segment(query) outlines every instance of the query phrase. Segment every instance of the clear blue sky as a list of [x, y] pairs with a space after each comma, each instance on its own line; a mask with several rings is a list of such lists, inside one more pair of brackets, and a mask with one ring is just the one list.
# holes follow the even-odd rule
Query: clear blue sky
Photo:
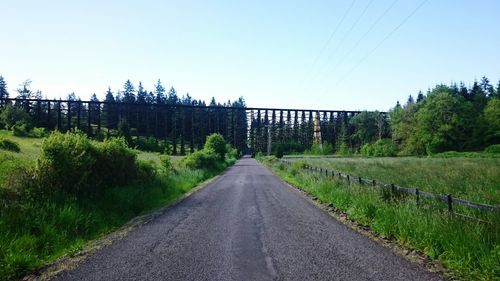
[[64, 97], [73, 91], [85, 100], [94, 92], [101, 98], [109, 85], [115, 91], [121, 88], [126, 79], [131, 79], [136, 86], [139, 80], [150, 90], [159, 77], [166, 87], [174, 86], [181, 95], [189, 92], [194, 97], [208, 100], [213, 96], [222, 101], [244, 96], [249, 106], [331, 109], [349, 109], [388, 110], [398, 100], [405, 101], [407, 97], [436, 84], [463, 81], [468, 84], [486, 75], [496, 87], [500, 76], [500, 0], [429, 0], [409, 18], [405, 20], [423, 1], [400, 0], [377, 22], [395, 0], [358, 0], [304, 1], [101, 1], [94, 0], [76, 1], [0, 0], [1, 13], [0, 74], [6, 79], [11, 95], [22, 81], [31, 78], [33, 89], [40, 89], [47, 97]]

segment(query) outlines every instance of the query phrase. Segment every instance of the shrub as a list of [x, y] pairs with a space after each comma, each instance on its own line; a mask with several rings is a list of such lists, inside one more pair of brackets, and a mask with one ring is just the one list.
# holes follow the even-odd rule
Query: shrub
[[173, 162], [172, 164], [171, 157], [167, 155], [163, 155], [161, 156], [160, 157], [160, 161], [162, 165], [163, 168], [167, 174], [173, 171], [174, 171]]
[[134, 151], [128, 148], [127, 144], [123, 138], [114, 138], [110, 139], [107, 139], [100, 143], [93, 142], [96, 150], [95, 157], [95, 163], [92, 169], [92, 178], [91, 183], [96, 186], [106, 185], [114, 185], [123, 184], [138, 177], [138, 167], [136, 161], [136, 155]]
[[487, 147], [484, 151], [484, 152], [489, 153], [496, 154], [500, 154], [500, 144], [494, 144], [496, 145], [491, 145]]
[[222, 135], [215, 133], [217, 134], [212, 134], [207, 137], [204, 147], [204, 150], [208, 153], [213, 153], [220, 159], [218, 160], [223, 160], [225, 159], [225, 155], [227, 151], [226, 148], [226, 143]]
[[302, 153], [305, 151], [305, 147], [301, 144], [292, 142], [287, 142], [285, 143], [277, 143], [272, 146], [273, 153], [276, 157], [280, 158], [285, 155], [292, 154]]
[[364, 156], [388, 157], [392, 157], [397, 155], [398, 152], [397, 147], [390, 139], [381, 139], [372, 144], [366, 144], [362, 146], [361, 150], [361, 154]]
[[136, 154], [128, 147], [123, 138], [112, 138], [99, 143], [88, 139], [82, 132], [76, 131], [63, 134], [55, 131], [43, 142], [41, 155], [38, 160], [35, 174], [39, 185], [43, 190], [62, 191], [72, 193], [85, 192], [105, 186], [124, 184], [139, 177], [146, 177], [152, 175], [151, 168], [143, 164], [138, 164], [136, 160]]
[[119, 136], [124, 138], [127, 143], [127, 144], [132, 145], [131, 129], [129, 124], [126, 118], [121, 118], [117, 126], [118, 134]]
[[8, 139], [6, 139], [0, 138], [0, 149], [16, 152], [20, 152], [20, 148], [19, 144], [15, 142]]
[[144, 179], [153, 178], [156, 174], [156, 167], [155, 163], [151, 160], [148, 161], [144, 160], [137, 160], [136, 164], [137, 170], [137, 178]]
[[44, 137], [48, 134], [47, 133], [45, 129], [46, 128], [39, 127], [35, 127], [30, 134], [31, 137], [40, 138]]
[[341, 142], [337, 150], [337, 153], [338, 155], [347, 156], [351, 155], [352, 153], [349, 147], [346, 142]]
[[235, 159], [239, 158], [239, 153], [237, 149], [233, 147], [229, 144], [226, 145], [227, 156], [228, 158]]
[[11, 129], [13, 132], [13, 136], [25, 137], [29, 136], [30, 132], [29, 133], [30, 129], [26, 123], [19, 122], [12, 126]]
[[192, 169], [206, 169], [211, 170], [216, 169], [217, 165], [219, 161], [219, 156], [213, 153], [202, 150], [201, 150], [190, 154], [183, 158], [183, 162], [186, 167]]
[[137, 137], [134, 141], [134, 145], [136, 149], [143, 151], [167, 153], [171, 150], [170, 145], [167, 141], [163, 140], [158, 140], [153, 137]]
[[313, 144], [310, 150], [306, 151], [305, 154], [320, 155], [328, 155], [333, 154], [334, 150], [332, 145], [326, 142], [322, 145], [318, 144]]
[[70, 192], [75, 192], [88, 182], [93, 166], [96, 161], [96, 150], [89, 139], [82, 133], [77, 131], [64, 134], [57, 132], [53, 132], [48, 138], [44, 140], [40, 157], [37, 163], [36, 175], [43, 189], [47, 189], [62, 190]]
[[9, 104], [5, 106], [5, 107], [0, 114], [0, 118], [1, 122], [5, 125], [6, 130], [11, 130], [14, 125], [19, 124], [25, 124], [30, 130], [31, 119], [28, 113], [23, 109], [19, 107], [15, 106], [13, 106]]

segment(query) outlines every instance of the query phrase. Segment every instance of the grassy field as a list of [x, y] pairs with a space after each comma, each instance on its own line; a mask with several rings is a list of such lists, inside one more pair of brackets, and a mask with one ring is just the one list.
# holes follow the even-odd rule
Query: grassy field
[[[291, 166], [281, 164], [272, 158], [262, 161], [278, 175], [295, 186], [316, 197], [322, 202], [331, 204], [339, 210], [346, 213], [349, 218], [369, 227], [377, 233], [423, 253], [433, 259], [439, 260], [448, 270], [446, 274], [453, 279], [466, 280], [500, 280], [500, 219], [498, 214], [487, 214], [483, 217], [487, 222], [470, 220], [448, 213], [445, 207], [438, 208], [432, 205], [417, 207], [413, 198], [387, 198], [380, 189], [367, 186], [362, 186], [341, 180], [327, 178], [303, 169], [304, 162], [298, 160]], [[468, 159], [450, 159], [444, 162], [434, 159], [399, 158], [395, 159], [365, 159], [361, 158], [319, 159], [307, 159], [308, 163], [347, 173], [357, 174], [409, 186], [427, 183], [429, 188], [438, 182], [448, 188], [459, 182], [458, 177], [464, 181], [463, 185], [480, 180], [480, 177], [466, 179], [453, 170], [459, 167], [469, 167], [470, 163]], [[486, 167], [492, 163], [479, 161], [479, 169], [494, 170], [499, 167]], [[412, 172], [413, 180], [405, 180], [405, 173]], [[495, 178], [499, 175], [481, 171], [482, 175], [488, 175]], [[450, 173], [449, 177], [439, 178], [440, 173]], [[418, 181], [417, 175], [429, 179], [426, 181]], [[489, 191], [495, 190], [495, 186], [491, 185]], [[474, 188], [465, 188], [470, 193]], [[442, 190], [446, 189], [433, 189], [432, 191]], [[404, 174], [397, 174], [402, 170]]]
[[451, 194], [456, 197], [476, 202], [496, 205], [500, 203], [500, 158], [467, 158], [463, 157], [447, 158], [425, 158], [409, 157], [387, 158], [320, 158], [316, 157], [304, 158], [294, 158], [290, 161], [305, 161], [311, 165], [352, 175], [373, 179], [388, 184], [392, 183], [405, 187], [417, 187], [424, 191], [442, 194]]
[[138, 160], [152, 163], [157, 175], [146, 179], [135, 180], [124, 185], [107, 187], [96, 193], [91, 193], [78, 196], [64, 193], [44, 193], [29, 188], [17, 190], [11, 189], [11, 181], [17, 181], [21, 175], [15, 173], [35, 168], [37, 156], [41, 153], [42, 139], [13, 137], [7, 131], [0, 131], [1, 136], [17, 142], [22, 150], [18, 153], [0, 150], [0, 280], [8, 280], [19, 277], [56, 259], [65, 253], [77, 251], [86, 245], [89, 241], [100, 237], [118, 228], [131, 219], [137, 216], [163, 206], [175, 200], [205, 180], [216, 175], [231, 162], [222, 163], [216, 170], [188, 169], [181, 162], [182, 157], [171, 157], [172, 168], [167, 171], [161, 164], [161, 155], [156, 153], [138, 152]]

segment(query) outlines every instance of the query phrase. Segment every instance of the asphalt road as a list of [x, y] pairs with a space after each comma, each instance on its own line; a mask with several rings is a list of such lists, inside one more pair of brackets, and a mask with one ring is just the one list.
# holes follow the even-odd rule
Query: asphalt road
[[107, 247], [90, 257], [75, 270], [61, 274], [57, 280], [351, 280], [442, 280], [439, 275], [427, 272], [422, 266], [411, 263], [387, 249], [364, 237], [340, 223], [312, 204], [299, 192], [288, 186], [266, 168], [253, 159], [245, 158], [239, 161], [219, 178], [149, 223], [132, 231], [123, 239]]

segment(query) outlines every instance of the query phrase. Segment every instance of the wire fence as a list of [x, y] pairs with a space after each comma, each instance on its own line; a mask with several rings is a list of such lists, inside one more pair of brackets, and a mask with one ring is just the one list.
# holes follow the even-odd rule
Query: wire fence
[[[362, 185], [368, 185], [390, 191], [394, 194], [399, 193], [414, 195], [417, 206], [421, 205], [421, 200], [424, 198], [446, 203], [448, 211], [453, 212], [455, 205], [474, 209], [482, 211], [500, 213], [500, 205], [490, 205], [466, 200], [454, 197], [450, 194], [436, 194], [424, 191], [418, 188], [410, 188], [402, 187], [392, 183], [390, 184], [379, 182], [374, 179], [363, 178], [359, 176], [355, 176], [340, 172], [306, 164], [305, 169], [325, 177], [336, 178], [345, 180], [350, 183], [356, 183]], [[291, 166], [293, 162], [288, 160], [280, 159], [280, 162], [286, 165]]]

